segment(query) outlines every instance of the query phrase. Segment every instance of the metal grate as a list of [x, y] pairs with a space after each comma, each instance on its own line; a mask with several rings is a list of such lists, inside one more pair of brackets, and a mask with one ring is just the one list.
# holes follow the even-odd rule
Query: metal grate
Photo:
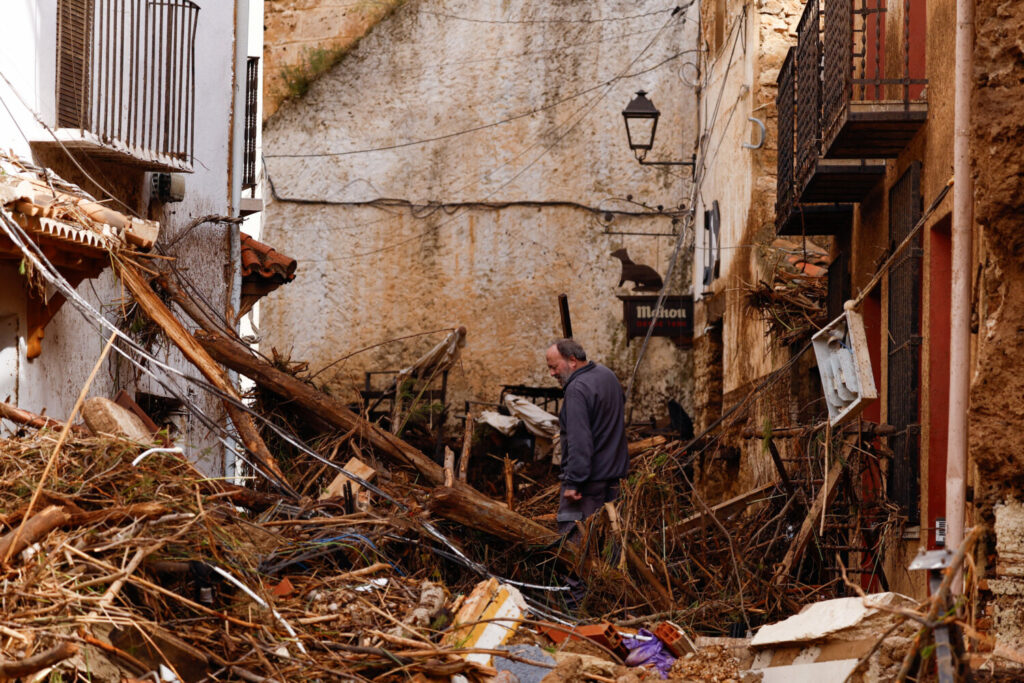
[[[889, 338], [887, 392], [887, 420], [898, 432], [889, 438], [893, 456], [889, 479], [889, 498], [904, 508], [909, 524], [919, 524], [919, 460], [920, 438], [919, 409], [920, 373], [921, 243], [918, 235], [890, 268], [888, 278], [888, 324]], [[920, 163], [915, 161], [889, 191], [890, 242], [896, 245], [905, 239], [921, 216], [920, 177]]]
[[821, 141], [821, 56], [820, 0], [808, 0], [797, 28], [796, 73], [796, 185], [802, 188], [813, 173], [820, 153]]
[[825, 42], [823, 65], [824, 77], [822, 100], [823, 118], [828, 128], [837, 120], [849, 100], [852, 91], [853, 69], [853, 0], [825, 0], [824, 22]]
[[243, 189], [250, 189], [256, 187], [256, 144], [258, 120], [259, 70], [259, 57], [248, 57], [246, 75], [246, 100], [244, 142], [243, 172], [242, 185]]
[[189, 0], [58, 0], [57, 23], [57, 68], [56, 91], [58, 127], [73, 128], [92, 133], [104, 142], [191, 161], [194, 151], [195, 67], [194, 48], [199, 6]]
[[777, 124], [778, 128], [777, 153], [777, 191], [776, 214], [780, 220], [785, 220], [792, 211], [795, 197], [794, 172], [794, 164], [795, 124], [794, 120], [795, 100], [795, 49], [789, 49], [779, 72], [777, 83]]

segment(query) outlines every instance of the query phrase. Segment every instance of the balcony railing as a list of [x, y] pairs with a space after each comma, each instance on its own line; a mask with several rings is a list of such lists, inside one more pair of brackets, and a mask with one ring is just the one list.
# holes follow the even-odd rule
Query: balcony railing
[[926, 118], [927, 106], [924, 100], [925, 74], [925, 29], [924, 0], [825, 0], [824, 33], [822, 121], [825, 156], [832, 158], [859, 158], [865, 155], [887, 158], [898, 156], [914, 136]]
[[821, 128], [821, 53], [820, 0], [808, 0], [798, 25], [798, 34], [795, 59], [797, 100], [796, 109], [797, 146], [796, 151], [796, 180], [801, 189], [807, 178], [812, 174], [820, 154]]
[[195, 66], [195, 40], [199, 6], [189, 0], [58, 0], [56, 105], [58, 129], [77, 129], [77, 147], [92, 150], [95, 155], [113, 157], [153, 169], [189, 170], [194, 154]]
[[823, 82], [828, 79], [823, 76], [823, 22], [822, 7], [826, 7], [826, 15], [834, 10], [835, 0], [808, 0], [798, 25], [795, 58], [796, 89], [795, 110], [796, 131], [795, 150], [795, 196], [799, 203], [858, 203], [884, 175], [885, 169], [883, 161], [861, 151], [850, 158], [834, 160], [825, 158], [823, 140]]
[[779, 217], [790, 215], [795, 201], [795, 179], [794, 175], [795, 161], [794, 155], [795, 143], [795, 124], [794, 119], [796, 99], [795, 84], [795, 50], [791, 48], [784, 59], [777, 81], [777, 95], [776, 99], [778, 132], [777, 139], [777, 190], [776, 213]]
[[[777, 119], [778, 123], [776, 229], [779, 235], [810, 235], [839, 234], [852, 225], [852, 208], [851, 204], [831, 203], [801, 203], [798, 198], [797, 184], [795, 172], [796, 128], [796, 69], [797, 47], [789, 50], [780, 70], [777, 82]], [[813, 146], [806, 146], [813, 152]]]

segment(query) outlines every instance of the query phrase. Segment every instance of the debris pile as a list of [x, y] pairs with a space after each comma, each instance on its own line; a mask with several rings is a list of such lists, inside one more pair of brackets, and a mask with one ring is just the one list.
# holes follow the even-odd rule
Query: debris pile
[[328, 680], [393, 671], [434, 675], [476, 671], [479, 667], [433, 642], [430, 636], [444, 625], [451, 596], [436, 584], [407, 576], [387, 556], [405, 531], [391, 519], [370, 513], [336, 514], [314, 518], [292, 517], [265, 497], [200, 476], [179, 454], [147, 450], [120, 438], [75, 438], [66, 443], [48, 479], [42, 477], [55, 440], [49, 431], [0, 442], [0, 506], [4, 528], [0, 549], [8, 557], [2, 622], [5, 658], [20, 660], [62, 643], [70, 643], [61, 671], [89, 680], [122, 680], [97, 678], [97, 662], [106, 660], [137, 676], [166, 669], [179, 680], [295, 680], [301, 678]]
[[766, 333], [778, 344], [784, 346], [795, 344], [805, 340], [827, 322], [827, 305], [829, 293], [827, 254], [812, 244], [798, 245], [779, 238], [773, 245], [778, 254], [770, 281], [761, 280], [755, 284], [749, 285], [747, 298], [750, 306], [759, 311], [768, 328]]

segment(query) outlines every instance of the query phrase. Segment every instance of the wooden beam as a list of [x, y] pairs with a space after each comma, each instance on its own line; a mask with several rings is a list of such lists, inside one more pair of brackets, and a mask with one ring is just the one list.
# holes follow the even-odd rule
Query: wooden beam
[[[776, 483], [772, 482], [758, 487], [710, 507], [716, 518], [723, 521], [744, 508], [756, 499], [761, 497], [776, 487]], [[696, 529], [709, 521], [707, 512], [699, 512], [667, 528], [666, 533], [676, 536], [683, 535]]]
[[837, 483], [844, 469], [846, 463], [851, 456], [858, 437], [856, 435], [846, 437], [840, 457], [836, 458], [829, 470], [824, 482], [782, 561], [779, 565], [773, 578], [773, 583], [778, 585], [786, 581], [802, 556], [813, 535], [824, 510], [829, 506], [834, 499], [838, 491]]
[[664, 436], [656, 435], [651, 437], [628, 443], [628, 455], [631, 458], [646, 450], [667, 444], [669, 440]]
[[471, 493], [455, 487], [438, 487], [431, 491], [427, 507], [432, 514], [485, 532], [509, 542], [519, 544], [528, 549], [552, 548], [556, 555], [574, 565], [577, 560], [575, 546], [562, 542], [563, 538], [560, 534], [514, 512], [503, 504], [485, 497], [470, 489]]
[[788, 496], [793, 497], [796, 493], [784, 465], [777, 447], [770, 436], [767, 440], [767, 446], [770, 454], [783, 486], [786, 491]]
[[[156, 294], [147, 281], [133, 266], [122, 261], [115, 261], [115, 268], [123, 283], [149, 318], [161, 328], [169, 339], [178, 347], [189, 361], [220, 391], [234, 401], [241, 402], [241, 398], [223, 370], [186, 329], [179, 319], [173, 314]], [[271, 473], [280, 479], [280, 483], [287, 487], [288, 483], [277, 462], [262, 439], [250, 415], [240, 408], [231, 400], [224, 399], [224, 406], [237, 431], [238, 435], [246, 448], [257, 456]]]
[[443, 468], [421, 452], [398, 437], [369, 422], [332, 397], [291, 375], [278, 369], [253, 353], [251, 349], [238, 342], [214, 332], [196, 332], [195, 339], [213, 358], [277, 394], [293, 401], [298, 405], [323, 419], [337, 429], [348, 431], [353, 430], [369, 447], [401, 463], [411, 466], [419, 472], [433, 485], [440, 486], [445, 481]]
[[464, 438], [461, 451], [461, 456], [458, 465], [458, 479], [463, 482], [467, 482], [469, 460], [471, 456], [472, 440], [475, 424], [471, 409], [468, 409], [465, 416], [464, 433]]

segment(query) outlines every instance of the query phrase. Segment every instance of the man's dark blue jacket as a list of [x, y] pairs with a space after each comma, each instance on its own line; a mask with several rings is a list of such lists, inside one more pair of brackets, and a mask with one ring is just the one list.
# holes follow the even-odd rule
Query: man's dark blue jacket
[[616, 480], [625, 476], [628, 468], [628, 454], [624, 420], [624, 392], [615, 374], [605, 366], [591, 362], [572, 373], [564, 388], [564, 398], [560, 414], [560, 440], [562, 452], [562, 480], [566, 486], [582, 484], [586, 482]]

